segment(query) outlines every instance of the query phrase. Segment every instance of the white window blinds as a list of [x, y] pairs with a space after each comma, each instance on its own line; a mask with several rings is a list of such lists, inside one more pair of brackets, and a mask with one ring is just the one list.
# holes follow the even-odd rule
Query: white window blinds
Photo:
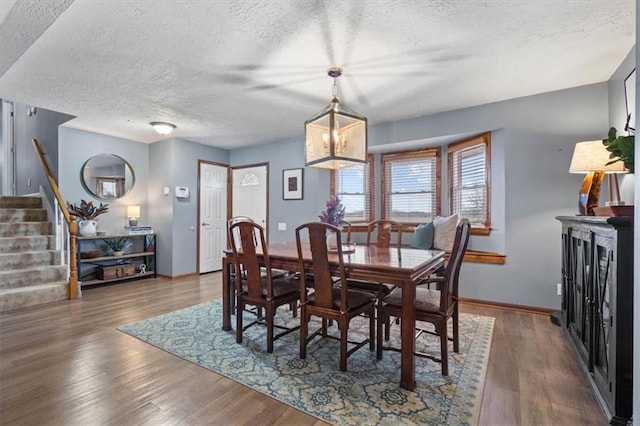
[[475, 227], [489, 227], [489, 189], [488, 136], [482, 136], [465, 143], [455, 144], [448, 148], [448, 157], [450, 197], [450, 205], [451, 213], [458, 213], [460, 217], [467, 218]]
[[440, 166], [439, 155], [439, 149], [396, 154], [382, 155], [384, 188], [383, 201], [383, 214], [386, 219], [393, 220], [404, 223], [421, 223], [431, 221], [439, 212], [439, 175], [438, 171]]
[[361, 222], [370, 222], [372, 217], [371, 210], [371, 176], [370, 169], [373, 157], [370, 156], [367, 163], [346, 168], [339, 169], [334, 172], [334, 179], [333, 193], [339, 197], [345, 209], [345, 220], [352, 223]]

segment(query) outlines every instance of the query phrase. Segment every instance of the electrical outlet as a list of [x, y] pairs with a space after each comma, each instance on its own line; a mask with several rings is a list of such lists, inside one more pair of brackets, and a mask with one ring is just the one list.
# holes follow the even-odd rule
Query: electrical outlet
[[557, 295], [560, 296], [562, 295], [562, 285], [561, 283], [557, 283]]

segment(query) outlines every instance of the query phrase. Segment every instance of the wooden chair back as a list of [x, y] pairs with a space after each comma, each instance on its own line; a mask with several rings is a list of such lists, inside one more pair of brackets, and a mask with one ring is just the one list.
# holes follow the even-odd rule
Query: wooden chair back
[[[242, 292], [242, 280], [246, 281], [247, 287], [247, 292], [250, 297], [259, 298], [262, 294], [262, 287], [261, 266], [258, 260], [258, 249], [264, 254], [264, 265], [266, 268], [266, 278], [267, 282], [271, 282], [271, 270], [267, 246], [264, 234], [264, 228], [258, 224], [250, 220], [237, 220], [229, 226], [229, 238], [234, 257], [235, 270], [244, 272], [236, 275], [237, 292]], [[272, 297], [272, 286], [267, 286], [267, 298]]]
[[440, 311], [446, 314], [457, 300], [458, 296], [458, 280], [461, 267], [468, 244], [470, 232], [470, 223], [468, 219], [463, 219], [457, 224], [453, 247], [444, 272], [444, 281], [441, 288], [441, 296]]
[[398, 222], [389, 220], [377, 220], [369, 223], [367, 227], [367, 245], [372, 244], [372, 237], [375, 232], [376, 234], [375, 246], [382, 248], [387, 248], [391, 246], [392, 236], [394, 232], [397, 234], [396, 246], [400, 247], [402, 243], [402, 224]]
[[[337, 233], [337, 254], [339, 265], [338, 275], [341, 283], [341, 306], [344, 311], [348, 310], [347, 288], [342, 249], [342, 236], [339, 228], [323, 222], [312, 222], [303, 224], [296, 229], [296, 240], [299, 263], [299, 270], [311, 273], [313, 277], [314, 297], [314, 305], [334, 311], [333, 302], [334, 277], [337, 272], [331, 270], [328, 257], [329, 253], [326, 240], [329, 232]], [[303, 251], [302, 236], [303, 231], [307, 231], [311, 253], [311, 262], [305, 263]], [[306, 303], [306, 292], [305, 273], [301, 273], [301, 303]]]

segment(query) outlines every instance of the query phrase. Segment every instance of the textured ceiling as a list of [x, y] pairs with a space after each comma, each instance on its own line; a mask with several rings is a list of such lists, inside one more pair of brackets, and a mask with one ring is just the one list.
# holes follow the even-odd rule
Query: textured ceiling
[[168, 121], [177, 125], [174, 136], [229, 149], [304, 135], [303, 122], [330, 102], [332, 81], [326, 74], [328, 67], [343, 66], [344, 74], [338, 81], [340, 102], [367, 116], [372, 125], [608, 80], [635, 44], [635, 0], [547, 0], [475, 1], [463, 0], [225, 1], [160, 1], [0, 0], [0, 97], [76, 116], [67, 126], [143, 142], [154, 142], [162, 138], [147, 124], [151, 121]]

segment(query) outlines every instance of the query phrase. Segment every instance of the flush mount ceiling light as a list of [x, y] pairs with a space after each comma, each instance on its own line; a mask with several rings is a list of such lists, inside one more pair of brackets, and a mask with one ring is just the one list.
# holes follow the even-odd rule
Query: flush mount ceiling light
[[337, 95], [337, 78], [342, 75], [342, 68], [331, 68], [327, 74], [333, 78], [333, 97], [330, 104], [321, 111], [305, 122], [305, 166], [332, 169], [337, 169], [352, 166], [366, 162], [367, 148], [367, 118], [340, 104]]
[[167, 135], [171, 133], [176, 127], [176, 125], [170, 123], [164, 122], [151, 122], [149, 123], [159, 134], [163, 135]]

